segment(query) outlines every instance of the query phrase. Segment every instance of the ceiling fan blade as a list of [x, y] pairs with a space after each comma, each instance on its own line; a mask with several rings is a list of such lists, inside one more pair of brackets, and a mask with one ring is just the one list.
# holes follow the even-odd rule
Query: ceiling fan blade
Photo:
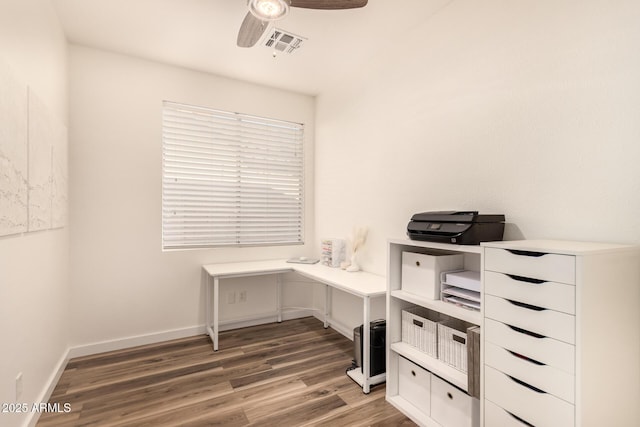
[[293, 7], [315, 9], [321, 9], [330, 10], [343, 9], [360, 8], [366, 6], [369, 0], [291, 0], [291, 6]]
[[268, 22], [260, 20], [250, 13], [247, 13], [241, 25], [237, 38], [237, 46], [242, 47], [250, 47], [254, 46], [263, 34], [268, 26]]

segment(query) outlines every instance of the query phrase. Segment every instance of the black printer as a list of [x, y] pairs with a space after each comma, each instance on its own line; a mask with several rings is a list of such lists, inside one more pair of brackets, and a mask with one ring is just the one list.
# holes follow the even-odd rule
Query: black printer
[[485, 241], [499, 241], [503, 239], [505, 215], [499, 214], [492, 215], [480, 214], [476, 211], [434, 211], [414, 214], [407, 227], [407, 233], [410, 239], [417, 240], [447, 243], [467, 245], [475, 245]]

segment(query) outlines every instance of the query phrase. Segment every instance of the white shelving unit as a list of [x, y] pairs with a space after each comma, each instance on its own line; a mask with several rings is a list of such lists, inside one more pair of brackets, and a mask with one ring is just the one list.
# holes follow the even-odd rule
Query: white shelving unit
[[467, 374], [458, 370], [402, 341], [402, 310], [417, 306], [423, 307], [472, 324], [480, 325], [482, 321], [482, 313], [457, 306], [451, 303], [421, 297], [402, 290], [402, 252], [409, 252], [429, 254], [455, 253], [464, 255], [464, 269], [482, 272], [482, 248], [478, 246], [457, 245], [417, 241], [405, 239], [396, 239], [388, 241], [387, 308], [387, 341], [389, 345], [388, 353], [386, 398], [389, 402], [419, 425], [441, 427], [440, 423], [400, 395], [399, 384], [399, 370], [400, 358], [403, 357], [461, 389], [467, 391]]

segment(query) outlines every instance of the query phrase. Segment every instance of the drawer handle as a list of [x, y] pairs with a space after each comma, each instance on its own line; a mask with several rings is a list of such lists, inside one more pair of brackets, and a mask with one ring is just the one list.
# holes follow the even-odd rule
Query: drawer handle
[[535, 427], [534, 425], [517, 416], [510, 412], [505, 410], [505, 412], [519, 422], [529, 427]]
[[424, 325], [424, 323], [415, 319], [413, 319], [413, 323], [414, 325], [420, 327], [418, 328], [422, 328]]
[[542, 338], [546, 338], [546, 336], [529, 331], [515, 326], [509, 325], [507, 324], [508, 327], [515, 331], [519, 333], [525, 334], [535, 338], [541, 339]]
[[510, 354], [516, 357], [524, 360], [531, 363], [535, 364], [539, 366], [545, 366], [546, 364], [530, 358], [521, 354], [514, 352], [510, 350], [506, 349]]
[[420, 263], [420, 262], [421, 261], [416, 261], [415, 263], [418, 268], [421, 264]]
[[536, 257], [540, 257], [546, 255], [545, 253], [529, 251], [522, 250], [506, 249], [509, 252], [515, 255], [521, 256]]
[[508, 299], [506, 299], [508, 302], [519, 307], [520, 307], [531, 310], [538, 311], [542, 311], [546, 310], [545, 308], [524, 303]]
[[466, 344], [466, 338], [455, 335], [453, 335], [452, 338], [453, 341], [463, 344], [463, 345]]
[[543, 390], [533, 386], [523, 381], [509, 375], [506, 376], [510, 378], [510, 379], [520, 385], [528, 388], [531, 390], [540, 394], [545, 394], [547, 393]]
[[506, 274], [507, 276], [513, 280], [523, 282], [534, 284], [541, 284], [546, 282], [545, 280], [529, 278], [527, 277], [510, 274]]

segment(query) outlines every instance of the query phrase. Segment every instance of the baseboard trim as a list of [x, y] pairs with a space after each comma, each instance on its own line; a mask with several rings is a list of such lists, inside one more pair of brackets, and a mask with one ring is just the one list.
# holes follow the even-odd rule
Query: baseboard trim
[[[269, 313], [262, 316], [258, 315], [258, 317], [253, 316], [244, 318], [228, 319], [220, 322], [219, 326], [221, 331], [236, 329], [270, 323], [277, 322], [277, 313]], [[288, 310], [282, 312], [282, 320], [289, 320], [306, 317], [315, 316], [315, 310], [309, 309], [301, 309], [299, 310]]]
[[140, 335], [83, 345], [69, 348], [69, 359], [97, 354], [105, 352], [119, 350], [144, 345], [157, 343], [165, 341], [193, 336], [206, 333], [203, 325], [185, 328], [170, 330], [149, 334]]
[[[69, 355], [69, 349], [67, 349], [62, 356], [53, 372], [50, 376], [36, 402], [48, 402], [59, 380], [63, 373], [70, 358]], [[38, 411], [30, 411], [30, 414], [25, 425], [29, 427], [35, 427], [39, 419], [41, 413]], [[62, 404], [65, 402], [59, 402]]]
[[[328, 321], [330, 327], [338, 332], [347, 338], [353, 341], [353, 329], [345, 324], [334, 319], [330, 318]], [[317, 314], [317, 313], [313, 315], [320, 321], [324, 321], [324, 318], [322, 314]]]
[[[177, 339], [206, 334], [204, 325], [164, 331], [153, 333], [105, 341], [73, 347], [69, 348], [67, 360], [74, 358], [92, 355], [105, 352], [112, 351]], [[225, 320], [220, 322], [220, 331], [253, 326], [277, 321], [277, 316], [269, 314], [263, 317], [235, 319]], [[287, 320], [304, 317], [312, 316], [314, 313], [310, 310], [296, 310], [292, 311], [284, 312], [282, 316], [283, 320]]]

